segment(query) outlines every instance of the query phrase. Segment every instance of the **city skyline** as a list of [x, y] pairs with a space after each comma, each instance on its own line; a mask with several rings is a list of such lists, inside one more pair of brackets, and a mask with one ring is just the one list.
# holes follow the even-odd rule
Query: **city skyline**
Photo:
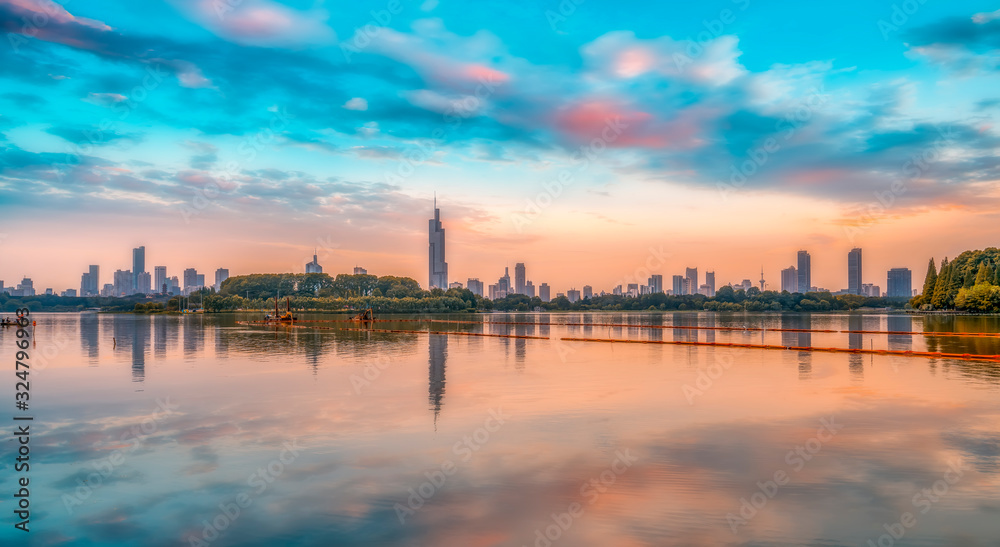
[[[877, 24], [893, 17], [856, 0], [822, 16], [827, 25], [799, 25], [799, 15], [775, 6], [728, 2], [671, 6], [671, 17], [650, 17], [620, 25], [616, 6], [580, 5], [578, 16], [550, 19], [541, 6], [511, 26], [447, 3], [405, 7], [366, 36], [363, 23], [372, 17], [363, 6], [339, 6], [337, 18], [261, 0], [234, 7], [232, 26], [220, 25], [204, 6], [150, 3], [147, 14], [159, 22], [157, 35], [115, 2], [99, 0], [60, 8], [41, 2], [0, 2], [3, 21], [48, 20], [42, 28], [5, 27], [19, 49], [8, 57], [0, 123], [2, 209], [9, 226], [5, 233], [0, 279], [34, 278], [44, 286], [75, 287], [88, 264], [101, 264], [105, 275], [122, 268], [114, 248], [154, 247], [172, 272], [192, 267], [209, 273], [223, 263], [234, 272], [295, 272], [315, 248], [329, 271], [348, 271], [353, 264], [426, 282], [426, 205], [435, 189], [448, 198], [450, 281], [496, 276], [480, 265], [527, 263], [553, 287], [609, 286], [644, 264], [652, 249], [665, 249], [664, 277], [691, 265], [715, 271], [720, 282], [757, 280], [762, 262], [766, 279], [777, 280], [796, 250], [810, 248], [815, 286], [840, 289], [850, 248], [866, 248], [865, 269], [877, 273], [901, 266], [922, 273], [926, 261], [995, 245], [1000, 237], [996, 216], [997, 76], [985, 36], [998, 24], [987, 2], [924, 3], [893, 30]], [[252, 7], [266, 22], [301, 21], [254, 38], [239, 13]], [[804, 45], [792, 49], [773, 40], [774, 27]], [[368, 48], [343, 49], [363, 37]]]

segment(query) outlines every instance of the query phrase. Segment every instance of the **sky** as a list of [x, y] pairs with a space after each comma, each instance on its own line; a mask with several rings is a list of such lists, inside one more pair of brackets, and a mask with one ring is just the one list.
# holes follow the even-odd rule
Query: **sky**
[[836, 291], [847, 287], [847, 251], [864, 249], [864, 281], [885, 287], [888, 268], [909, 266], [919, 287], [928, 261], [999, 243], [1000, 141], [995, 123], [1000, 115], [1000, 9], [986, 1], [810, 3], [744, 0], [699, 3], [571, 0], [460, 3], [446, 0], [356, 2], [245, 0], [172, 0], [164, 2], [0, 0], [0, 277], [9, 287], [28, 275], [39, 289], [78, 288], [87, 264], [101, 265], [101, 283], [109, 283], [114, 270], [131, 268], [131, 248], [145, 245], [147, 270], [164, 264], [171, 276], [193, 266], [211, 280], [217, 267], [232, 273], [301, 272], [315, 251], [326, 273], [349, 273], [356, 264], [377, 275], [408, 275], [427, 285], [427, 223], [435, 194], [443, 217], [451, 282], [476, 277], [488, 284], [522, 261], [536, 286], [546, 281], [556, 293], [590, 284], [597, 292], [656, 273], [667, 279], [689, 267], [716, 272], [717, 285], [764, 277], [773, 289], [800, 248], [811, 251], [814, 285]]

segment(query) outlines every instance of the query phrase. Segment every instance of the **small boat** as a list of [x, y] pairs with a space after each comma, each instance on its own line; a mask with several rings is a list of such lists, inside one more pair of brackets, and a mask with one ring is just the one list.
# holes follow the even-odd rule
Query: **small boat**
[[286, 312], [283, 314], [279, 314], [278, 307], [278, 299], [276, 296], [275, 301], [275, 311], [273, 316], [269, 314], [265, 316], [264, 323], [269, 323], [282, 324], [294, 322], [296, 319], [290, 311], [290, 299], [286, 298]]

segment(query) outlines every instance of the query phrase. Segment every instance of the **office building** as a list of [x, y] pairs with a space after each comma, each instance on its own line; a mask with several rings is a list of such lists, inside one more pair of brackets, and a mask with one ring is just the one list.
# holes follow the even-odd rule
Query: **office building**
[[911, 271], [907, 268], [893, 268], [888, 271], [887, 278], [887, 287], [886, 296], [891, 298], [898, 297], [910, 298], [912, 295], [912, 276]]
[[532, 281], [526, 281], [525, 290], [525, 295], [533, 299], [536, 295], [536, 288]]
[[0, 294], [3, 294], [8, 289], [5, 289], [4, 284], [4, 283], [1, 279], [0, 281]]
[[848, 291], [850, 294], [861, 295], [863, 282], [862, 279], [862, 250], [859, 248], [853, 248], [848, 255]]
[[318, 262], [318, 258], [316, 253], [314, 251], [313, 260], [305, 265], [305, 273], [323, 273], [323, 268]]
[[542, 283], [539, 287], [538, 291], [539, 293], [539, 298], [544, 302], [548, 302], [551, 300], [550, 295], [550, 286], [546, 283]]
[[196, 269], [192, 268], [188, 268], [183, 271], [183, 294], [189, 294], [198, 288], [198, 274]]
[[43, 293], [47, 296], [53, 296], [54, 294], [54, 292], [52, 288], [46, 288], [45, 293]]
[[133, 290], [136, 292], [142, 292], [139, 280], [139, 274], [146, 272], [145, 267], [145, 246], [141, 246], [133, 249], [133, 265], [131, 270], [133, 277]]
[[708, 286], [707, 296], [714, 297], [716, 293], [716, 288], [715, 271], [706, 272], [706, 283], [704, 284]]
[[748, 291], [751, 287], [752, 289], [753, 285], [752, 282], [748, 279], [744, 279], [739, 286], [740, 289], [741, 287], [744, 291]]
[[526, 294], [526, 271], [524, 263], [517, 263], [515, 266], [515, 277], [514, 290], [516, 294]]
[[567, 299], [572, 303], [581, 300], [581, 291], [574, 289], [570, 289], [567, 293]]
[[658, 274], [654, 274], [649, 277], [648, 282], [649, 291], [652, 293], [659, 293], [663, 292], [663, 276]]
[[110, 297], [115, 296], [115, 289], [113, 284], [104, 284], [100, 292], [100, 296], [105, 297]]
[[582, 295], [583, 299], [589, 299], [593, 297], [593, 290], [592, 286], [588, 285], [584, 285]]
[[497, 284], [500, 292], [502, 292], [505, 296], [511, 293], [512, 289], [511, 282], [509, 274], [509, 268], [505, 266], [505, 274], [499, 279]]
[[138, 275], [134, 275], [136, 282], [135, 289], [135, 293], [148, 294], [152, 293], [151, 286], [151, 277], [149, 273], [144, 271], [139, 273]]
[[705, 283], [706, 284], [702, 284], [699, 288], [698, 293], [699, 294], [706, 296], [713, 296], [709, 293], [711, 292], [711, 287], [709, 284]]
[[786, 291], [790, 293], [794, 293], [798, 292], [798, 277], [796, 268], [793, 265], [788, 268], [781, 270], [781, 290]]
[[799, 250], [797, 257], [797, 292], [804, 293], [811, 291], [811, 256], [806, 250]]
[[699, 286], [698, 275], [698, 268], [686, 268], [685, 278], [686, 280], [685, 290], [686, 290], [685, 294], [695, 294], [697, 291]]
[[224, 281], [230, 277], [228, 269], [220, 268], [215, 271], [215, 282], [214, 287], [217, 292], [221, 290], [221, 286]]
[[477, 278], [469, 278], [467, 282], [467, 288], [474, 294], [481, 297], [484, 296], [483, 289], [483, 283]]
[[165, 293], [169, 292], [167, 283], [166, 266], [154, 266], [154, 276], [153, 291], [156, 293]]
[[172, 295], [178, 295], [182, 294], [179, 278], [177, 276], [173, 276], [168, 279], [167, 283], [168, 287], [168, 293]]
[[448, 288], [451, 289], [463, 289], [463, 284], [460, 282], [455, 281], [457, 282], [452, 282], [450, 283]]
[[862, 294], [867, 297], [874, 297], [876, 298], [881, 296], [881, 290], [880, 286], [876, 286], [870, 283], [868, 284], [862, 284]]
[[74, 289], [67, 289], [61, 293], [60, 296], [65, 297], [76, 297], [78, 292]]
[[627, 285], [627, 296], [632, 297], [639, 297], [639, 287], [638, 283], [631, 283]]
[[90, 264], [88, 272], [82, 274], [81, 279], [80, 296], [95, 296], [99, 295], [99, 266]]
[[114, 296], [128, 296], [134, 294], [134, 276], [130, 270], [116, 270], [113, 275], [113, 288]]
[[448, 283], [447, 263], [445, 257], [445, 231], [440, 220], [440, 212], [436, 205], [436, 196], [434, 202], [434, 218], [429, 220], [429, 288], [446, 288]]
[[674, 275], [672, 279], [672, 291], [673, 295], [679, 296], [684, 294], [684, 290], [685, 278], [680, 275]]
[[353, 270], [353, 274], [356, 275], [367, 275], [368, 273], [366, 269], [361, 267], [355, 266]]

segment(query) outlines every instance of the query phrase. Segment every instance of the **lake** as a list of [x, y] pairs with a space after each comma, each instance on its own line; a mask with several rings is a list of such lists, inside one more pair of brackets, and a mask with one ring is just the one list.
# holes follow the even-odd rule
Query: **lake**
[[[31, 533], [12, 529], [15, 441], [0, 445], [0, 510], [6, 515], [0, 541], [3, 545], [372, 545], [435, 546], [1000, 545], [1000, 363], [955, 359], [705, 346], [564, 341], [560, 338], [602, 338], [1000, 354], [1000, 337], [776, 331], [770, 329], [1000, 333], [1000, 317], [833, 314], [719, 314], [684, 312], [398, 316], [376, 329], [425, 332], [362, 332], [331, 323], [302, 323], [300, 328], [238, 324], [256, 314], [161, 316], [94, 314], [38, 314], [31, 364]], [[14, 369], [14, 329], [0, 331], [6, 370]], [[8, 372], [3, 403], [13, 405], [14, 380]], [[521, 338], [475, 336], [471, 333], [517, 335]], [[305, 314], [302, 319], [337, 319]]]

